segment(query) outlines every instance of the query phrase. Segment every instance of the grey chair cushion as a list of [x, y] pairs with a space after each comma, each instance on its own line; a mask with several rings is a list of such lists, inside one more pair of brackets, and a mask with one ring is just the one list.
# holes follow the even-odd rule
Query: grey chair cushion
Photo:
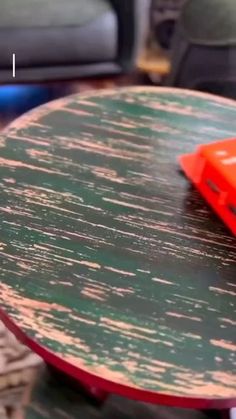
[[[40, 66], [61, 65], [99, 63], [115, 60], [117, 54], [118, 34], [118, 23], [116, 15], [108, 1], [101, 0], [19, 0], [1, 0], [0, 7], [0, 34], [1, 68], [10, 68], [12, 61], [12, 53], [16, 53], [16, 68]], [[14, 2], [16, 7], [11, 7]]]
[[46, 27], [80, 26], [92, 20], [106, 12], [112, 10], [110, 2], [106, 0], [0, 0], [0, 28], [7, 28]]

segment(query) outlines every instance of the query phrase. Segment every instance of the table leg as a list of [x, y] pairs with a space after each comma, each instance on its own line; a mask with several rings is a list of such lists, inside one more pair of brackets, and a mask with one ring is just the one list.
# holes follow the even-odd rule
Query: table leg
[[85, 395], [83, 396], [89, 397], [91, 401], [92, 402], [96, 404], [101, 404], [106, 400], [109, 395], [107, 392], [102, 390], [97, 387], [86, 384], [75, 379], [62, 372], [53, 366], [47, 363], [47, 367], [52, 375], [59, 380], [63, 380], [63, 382], [67, 384], [72, 388], [79, 391]]
[[221, 419], [231, 419], [230, 409], [225, 409], [227, 410], [223, 410], [221, 413]]

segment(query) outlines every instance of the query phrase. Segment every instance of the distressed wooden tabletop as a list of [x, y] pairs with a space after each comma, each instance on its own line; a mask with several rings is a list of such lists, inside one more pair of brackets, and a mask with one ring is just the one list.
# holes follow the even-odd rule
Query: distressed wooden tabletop
[[236, 400], [236, 320], [235, 307], [236, 285], [236, 240], [179, 171], [177, 158], [181, 153], [193, 151], [198, 144], [236, 136], [236, 103], [211, 96], [178, 90], [151, 88], [127, 88], [127, 89], [73, 96], [44, 106], [21, 118], [0, 136], [0, 300], [3, 319], [12, 330], [48, 361], [72, 375], [106, 390], [149, 401], [194, 407], [233, 406]]

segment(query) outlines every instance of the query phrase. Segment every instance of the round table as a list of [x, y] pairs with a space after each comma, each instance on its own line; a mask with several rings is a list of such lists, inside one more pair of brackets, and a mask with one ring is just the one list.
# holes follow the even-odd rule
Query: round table
[[136, 399], [179, 406], [202, 408], [212, 407], [227, 408], [236, 404], [236, 341], [235, 337], [236, 255], [236, 240], [180, 172], [177, 159], [182, 153], [194, 151], [197, 145], [235, 136], [236, 130], [236, 102], [207, 95], [180, 90], [142, 87], [92, 93], [82, 96], [76, 95], [44, 105], [16, 121], [0, 138], [0, 224], [1, 228], [0, 251], [0, 299], [2, 319], [12, 331], [48, 362], [83, 381], [110, 392], [116, 392]]

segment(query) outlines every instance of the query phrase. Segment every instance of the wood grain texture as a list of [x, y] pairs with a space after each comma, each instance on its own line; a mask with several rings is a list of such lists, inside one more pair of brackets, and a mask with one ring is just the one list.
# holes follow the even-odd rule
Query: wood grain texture
[[229, 406], [236, 402], [236, 320], [235, 307], [236, 285], [236, 240], [179, 171], [177, 161], [178, 154], [193, 151], [198, 144], [236, 136], [236, 106], [234, 102], [210, 96], [173, 89], [131, 88], [81, 96], [72, 96], [41, 107], [20, 119], [0, 137], [0, 212], [1, 233], [0, 254], [0, 306], [28, 338], [27, 343], [49, 360], [73, 375], [91, 382], [91, 376], [103, 388], [146, 400], [192, 406]]

